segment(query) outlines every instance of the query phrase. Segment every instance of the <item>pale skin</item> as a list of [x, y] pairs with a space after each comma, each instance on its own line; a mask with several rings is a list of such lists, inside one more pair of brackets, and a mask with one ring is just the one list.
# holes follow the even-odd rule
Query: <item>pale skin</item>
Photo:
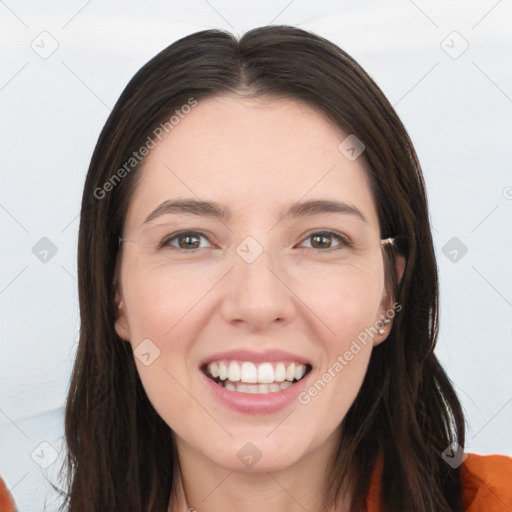
[[[373, 347], [387, 339], [393, 319], [387, 324], [383, 335], [376, 334], [327, 386], [305, 406], [295, 399], [291, 405], [271, 414], [245, 414], [229, 408], [209, 394], [200, 375], [200, 361], [221, 351], [243, 348], [254, 350], [281, 349], [300, 355], [312, 363], [311, 382], [315, 382], [348, 349], [357, 335], [383, 318], [395, 301], [384, 288], [383, 254], [377, 211], [360, 158], [350, 162], [337, 148], [347, 135], [309, 106], [291, 99], [252, 99], [231, 95], [202, 100], [148, 155], [125, 221], [123, 237], [130, 240], [145, 240], [140, 227], [148, 215], [164, 201], [185, 198], [215, 201], [232, 209], [230, 220], [187, 214], [170, 214], [154, 219], [152, 223], [167, 223], [172, 229], [166, 235], [188, 230], [201, 231], [207, 238], [198, 238], [199, 249], [191, 253], [182, 238], [174, 239], [173, 247], [183, 247], [181, 252], [168, 251], [165, 257], [150, 259], [138, 243], [122, 244], [120, 283], [115, 296], [119, 314], [114, 328], [135, 349], [146, 338], [157, 346], [161, 354], [148, 367], [135, 357], [137, 368], [149, 400], [175, 434], [182, 479], [181, 502], [171, 496], [170, 511], [193, 507], [199, 512], [261, 512], [316, 511], [323, 496], [327, 465], [336, 447], [341, 422], [360, 389]], [[326, 198], [356, 207], [365, 219], [350, 213], [322, 213], [310, 216], [283, 218], [283, 212], [292, 202]], [[264, 251], [253, 263], [247, 263], [235, 250], [248, 235], [255, 239]], [[250, 468], [242, 464], [236, 453], [249, 442], [257, 447], [262, 458]], [[319, 242], [311, 235], [329, 230], [344, 235], [354, 244], [350, 248], [334, 237]], [[398, 278], [402, 277], [405, 259], [397, 257]]]

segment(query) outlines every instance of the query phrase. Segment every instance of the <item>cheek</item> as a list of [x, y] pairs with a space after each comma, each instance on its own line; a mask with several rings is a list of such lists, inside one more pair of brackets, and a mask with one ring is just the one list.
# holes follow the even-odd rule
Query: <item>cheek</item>
[[[197, 313], [195, 305], [202, 294], [194, 280], [157, 279], [139, 270], [137, 274], [133, 273], [123, 282], [123, 292], [126, 299], [128, 319], [135, 362], [145, 392], [152, 405], [165, 422], [174, 430], [182, 428], [182, 412], [190, 409], [190, 395], [186, 392], [192, 385], [196, 368], [188, 365], [190, 351], [192, 346], [197, 324], [194, 320]], [[140, 357], [143, 352], [149, 352], [152, 360], [148, 365], [145, 357]], [[201, 416], [194, 416], [194, 422], [201, 422]], [[143, 347], [144, 343], [150, 348], [143, 351], [138, 347]]]
[[346, 341], [354, 337], [366, 328], [374, 325], [382, 296], [384, 283], [382, 261], [376, 256], [372, 258], [362, 259], [356, 263], [334, 265], [304, 269], [294, 282], [294, 289], [302, 300], [324, 325], [323, 336], [334, 349], [341, 349]]
[[131, 273], [128, 266], [123, 284], [123, 292], [130, 307], [127, 311], [131, 331], [135, 339], [152, 337], [162, 340], [172, 339], [175, 331], [182, 327], [188, 322], [181, 323], [182, 319], [193, 317], [196, 312], [198, 304], [210, 286], [208, 286], [209, 281], [207, 275], [202, 278], [191, 278], [190, 273], [184, 268], [182, 272], [162, 274], [133, 268]]
[[127, 265], [123, 275], [123, 291], [132, 347], [138, 372], [146, 392], [156, 409], [160, 411], [160, 405], [169, 401], [169, 394], [173, 394], [172, 407], [176, 412], [186, 407], [187, 395], [180, 392], [180, 383], [187, 388], [197, 369], [187, 366], [188, 357], [197, 324], [195, 318], [199, 308], [194, 307], [204, 293], [197, 281], [184, 277], [180, 279], [156, 277], [150, 273]]
[[339, 424], [357, 396], [365, 375], [373, 346], [372, 339], [376, 332], [375, 327], [376, 316], [382, 296], [383, 286], [383, 272], [381, 262], [376, 258], [363, 263], [344, 267], [337, 272], [331, 269], [328, 280], [326, 276], [319, 280], [324, 286], [308, 291], [304, 287], [301, 292], [307, 305], [322, 320], [316, 322], [315, 338], [324, 356], [313, 381], [298, 402], [311, 412], [319, 428], [329, 431]]

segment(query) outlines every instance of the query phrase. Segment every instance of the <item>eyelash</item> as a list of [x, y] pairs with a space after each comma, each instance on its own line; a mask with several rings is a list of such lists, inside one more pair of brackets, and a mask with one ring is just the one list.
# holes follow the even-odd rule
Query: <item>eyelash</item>
[[[326, 249], [321, 249], [310, 247], [305, 248], [323, 252], [329, 252], [334, 250], [338, 250], [342, 248], [348, 248], [353, 247], [352, 242], [345, 236], [333, 231], [325, 230], [327, 231], [315, 231], [308, 235], [303, 241], [307, 240], [316, 236], [322, 236], [336, 238], [340, 245], [334, 247], [330, 247]], [[197, 231], [181, 231], [183, 232], [176, 233], [164, 239], [160, 244], [159, 249], [168, 248], [180, 252], [196, 252], [202, 248], [185, 249], [169, 245], [170, 242], [183, 236], [190, 235], [197, 237], [202, 237], [209, 240], [205, 234]]]

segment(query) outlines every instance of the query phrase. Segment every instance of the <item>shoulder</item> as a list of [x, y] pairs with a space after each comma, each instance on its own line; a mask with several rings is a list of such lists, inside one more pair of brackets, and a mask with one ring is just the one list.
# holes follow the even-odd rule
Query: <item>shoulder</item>
[[16, 509], [14, 503], [5, 483], [4, 481], [0, 476], [0, 512], [16, 512]]
[[479, 455], [469, 453], [461, 466], [462, 495], [465, 512], [508, 512], [512, 510], [512, 458], [502, 455]]
[[[480, 455], [469, 453], [460, 467], [462, 490], [462, 499], [464, 512], [512, 512], [512, 458], [502, 455]], [[378, 459], [371, 479], [367, 497], [367, 512], [380, 512], [380, 479], [382, 467], [382, 460]]]

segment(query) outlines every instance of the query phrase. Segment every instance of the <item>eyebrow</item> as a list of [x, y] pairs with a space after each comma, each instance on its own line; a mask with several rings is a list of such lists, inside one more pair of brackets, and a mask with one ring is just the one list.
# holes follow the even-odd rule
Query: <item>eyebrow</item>
[[[216, 217], [227, 222], [232, 218], [233, 214], [232, 210], [226, 205], [222, 205], [216, 202], [191, 199], [181, 199], [179, 200], [169, 200], [162, 203], [153, 211], [149, 214], [144, 223], [148, 223], [161, 215], [170, 214], [188, 214], [207, 217]], [[292, 203], [284, 213], [283, 218], [288, 217], [302, 217], [328, 213], [340, 213], [355, 216], [365, 223], [369, 223], [364, 216], [355, 206], [341, 202], [329, 200], [311, 200], [309, 201], [299, 201]]]

